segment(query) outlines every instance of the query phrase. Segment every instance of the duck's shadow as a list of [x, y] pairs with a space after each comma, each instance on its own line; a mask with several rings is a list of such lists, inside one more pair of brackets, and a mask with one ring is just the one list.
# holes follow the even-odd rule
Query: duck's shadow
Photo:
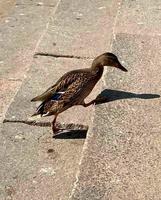
[[53, 136], [54, 139], [85, 139], [87, 134], [88, 129], [83, 129], [85, 130], [68, 130], [64, 132], [61, 132]]
[[[145, 93], [141, 94], [137, 94], [135, 93], [122, 91], [116, 90], [105, 89], [96, 97], [95, 103], [96, 105], [101, 104], [102, 104], [117, 100], [126, 99], [136, 98], [143, 99], [151, 99], [158, 98], [161, 96], [157, 94], [147, 94]], [[59, 133], [53, 136], [53, 138], [58, 139], [81, 139], [86, 138], [87, 130], [88, 132], [88, 128], [89, 127], [78, 124], [67, 124], [61, 125], [60, 123], [60, 128], [66, 129], [66, 131], [59, 132]], [[49, 122], [33, 122], [25, 120], [20, 120], [6, 119], [5, 118], [4, 123], [22, 123], [27, 124], [33, 126], [38, 126], [47, 127], [51, 126], [51, 123]]]
[[161, 96], [157, 94], [152, 94], [144, 93], [140, 94], [129, 92], [122, 91], [116, 90], [115, 90], [106, 89], [102, 91], [96, 98], [95, 104], [97, 105], [100, 104], [106, 103], [117, 100], [126, 99], [136, 98], [137, 100], [137, 98], [142, 99], [151, 99], [158, 98]]

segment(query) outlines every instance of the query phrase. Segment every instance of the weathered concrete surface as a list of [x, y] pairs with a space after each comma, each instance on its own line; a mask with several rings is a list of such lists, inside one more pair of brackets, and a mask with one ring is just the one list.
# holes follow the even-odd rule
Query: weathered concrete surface
[[[107, 90], [102, 93], [109, 95], [110, 103], [96, 106], [96, 110], [93, 128], [91, 126], [84, 148], [78, 176], [74, 186], [75, 174], [78, 170], [84, 139], [54, 140], [51, 136], [51, 128], [32, 126], [15, 123], [7, 123], [3, 125], [0, 141], [0, 178], [1, 182], [0, 193], [0, 199], [23, 199], [27, 200], [34, 199], [68, 199], [72, 189], [71, 199], [85, 200], [106, 199], [121, 199], [125, 200], [134, 199], [160, 199], [161, 193], [160, 188], [160, 161], [161, 146], [160, 129], [160, 98], [156, 98], [161, 92], [159, 87], [160, 83], [160, 44], [159, 27], [160, 12], [153, 12], [152, 5], [155, 11], [160, 3], [153, 1], [144, 4], [140, 1], [121, 1], [104, 1], [64, 1], [60, 3], [55, 17], [51, 18], [49, 28], [44, 35], [44, 39], [38, 44], [36, 39], [30, 42], [24, 40], [23, 44], [29, 48], [24, 50], [24, 60], [20, 57], [22, 50], [16, 45], [19, 55], [17, 60], [13, 54], [12, 61], [18, 63], [23, 61], [27, 63], [35, 48], [31, 45], [35, 42], [37, 51], [93, 57], [102, 52], [110, 49], [111, 34], [113, 37], [113, 52], [119, 55], [120, 59], [129, 70], [126, 74], [120, 71], [109, 69], [110, 73], [104, 77], [105, 87], [115, 89], [116, 91]], [[55, 59], [47, 57], [37, 58], [33, 62], [27, 78], [16, 96], [7, 113], [6, 118], [25, 120], [33, 113], [35, 105], [28, 102], [32, 97], [41, 92], [57, 80], [65, 71], [90, 65], [90, 60], [62, 59]], [[70, 122], [86, 124], [90, 125], [93, 107], [86, 109], [78, 107], [69, 110], [60, 116], [59, 122]], [[17, 77], [23, 77], [23, 72], [28, 70], [23, 67], [19, 72], [7, 64], [2, 77], [13, 81]], [[36, 7], [42, 10], [42, 4], [38, 6], [35, 0], [28, 10], [29, 16]], [[18, 1], [17, 6], [27, 7], [29, 1]], [[40, 34], [33, 29], [25, 38], [34, 32]], [[46, 9], [54, 7], [49, 6], [43, 2]], [[143, 12], [143, 16], [138, 13], [137, 8]], [[6, 52], [10, 45], [6, 41]], [[137, 22], [144, 22], [143, 26]], [[14, 51], [11, 47], [10, 55]], [[94, 97], [99, 90], [95, 90]], [[126, 92], [119, 92], [121, 89]], [[27, 20], [25, 24], [31, 22]], [[29, 29], [30, 25], [25, 27]]]
[[[160, 114], [161, 110], [161, 104], [159, 96], [161, 92], [160, 86], [161, 82], [160, 76], [161, 72], [161, 39], [159, 36], [160, 13], [153, 11], [158, 9], [159, 1], [147, 1], [143, 3], [142, 1], [122, 1], [121, 9], [118, 13], [114, 35], [113, 47], [112, 51], [118, 55], [129, 70], [126, 74], [117, 70], [109, 71], [104, 78], [106, 83], [103, 89], [103, 94], [109, 97], [109, 103], [97, 106], [93, 126], [88, 134], [84, 148], [83, 155], [77, 179], [70, 199], [75, 200], [94, 200], [98, 199], [105, 200], [152, 200], [159, 200], [161, 196], [161, 141], [161, 118]], [[142, 26], [136, 23], [143, 20]], [[115, 90], [104, 90], [109, 88]]]

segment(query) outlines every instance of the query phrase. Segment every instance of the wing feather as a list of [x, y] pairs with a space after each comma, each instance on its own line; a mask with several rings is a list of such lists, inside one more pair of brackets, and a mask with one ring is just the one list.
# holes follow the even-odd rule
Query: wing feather
[[50, 108], [44, 110], [46, 113], [48, 110], [48, 114], [46, 115], [50, 115], [56, 112], [60, 113], [61, 112], [72, 106], [80, 103], [81, 98], [80, 94], [82, 93], [82, 90], [84, 90], [84, 86], [88, 84], [88, 77], [87, 79], [83, 79], [83, 77], [79, 77], [77, 80], [72, 83], [64, 93], [60, 96], [58, 101], [53, 101], [51, 105], [50, 102], [51, 104], [51, 101], [46, 102], [45, 107], [49, 105], [50, 104]]
[[79, 73], [73, 73], [69, 72], [71, 73], [66, 75], [68, 76], [63, 77], [53, 86], [48, 89], [44, 95], [49, 95], [49, 93], [50, 91], [52, 95], [44, 100], [44, 101], [40, 107], [38, 108], [37, 113], [42, 115], [43, 116], [47, 116], [55, 113], [59, 113], [74, 105], [81, 103], [82, 99], [84, 100], [82, 93], [86, 92], [85, 89], [92, 77], [87, 75], [89, 75], [89, 74], [84, 72], [77, 74]]
[[[83, 75], [84, 75], [85, 72], [80, 72], [80, 70], [75, 70], [68, 72], [61, 77], [56, 83], [57, 84], [55, 84], [49, 88], [43, 93], [41, 95], [37, 96], [30, 101], [43, 101], [41, 102], [49, 100], [54, 94], [58, 92], [62, 92], [66, 91], [69, 86], [70, 85], [77, 80], [78, 77]], [[79, 73], [79, 76], [78, 75]]]

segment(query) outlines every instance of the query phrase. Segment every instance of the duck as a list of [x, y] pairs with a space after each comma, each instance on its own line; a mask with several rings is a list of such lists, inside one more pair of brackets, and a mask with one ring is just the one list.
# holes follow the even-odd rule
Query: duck
[[93, 100], [87, 103], [84, 102], [86, 98], [91, 92], [95, 86], [102, 76], [104, 69], [105, 66], [108, 66], [117, 68], [125, 72], [129, 71], [124, 67], [122, 65], [115, 54], [108, 52], [106, 52], [96, 57], [93, 61], [91, 67], [82, 69], [78, 69], [70, 71], [64, 74], [55, 84], [50, 87], [43, 93], [35, 97], [30, 101], [34, 102], [37, 101], [41, 101], [41, 104], [37, 107], [36, 112], [31, 117], [35, 116], [40, 115], [38, 116], [44, 117], [53, 115], [55, 117], [54, 118], [51, 124], [52, 130], [54, 134], [60, 131], [60, 130], [61, 129], [56, 126], [56, 121], [59, 114], [72, 107], [72, 106], [81, 105], [84, 107], [87, 107], [91, 105], [96, 103], [96, 99]]

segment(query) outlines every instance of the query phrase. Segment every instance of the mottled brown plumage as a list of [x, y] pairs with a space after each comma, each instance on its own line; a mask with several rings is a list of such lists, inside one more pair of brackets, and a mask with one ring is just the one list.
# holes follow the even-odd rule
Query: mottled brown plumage
[[94, 100], [87, 104], [83, 101], [90, 93], [103, 74], [103, 70], [104, 66], [111, 66], [119, 68], [124, 71], [127, 71], [120, 63], [115, 55], [111, 53], [104, 53], [96, 58], [93, 62], [91, 68], [88, 68], [75, 70], [68, 72], [61, 77], [57, 82], [41, 95], [34, 98], [30, 101], [42, 101], [41, 105], [38, 107], [36, 113], [33, 115], [37, 115], [46, 116], [55, 115], [55, 117], [52, 125], [53, 131], [54, 132], [58, 130], [55, 126], [56, 119], [58, 115], [62, 112], [75, 105], [81, 105], [86, 107], [94, 103]]

